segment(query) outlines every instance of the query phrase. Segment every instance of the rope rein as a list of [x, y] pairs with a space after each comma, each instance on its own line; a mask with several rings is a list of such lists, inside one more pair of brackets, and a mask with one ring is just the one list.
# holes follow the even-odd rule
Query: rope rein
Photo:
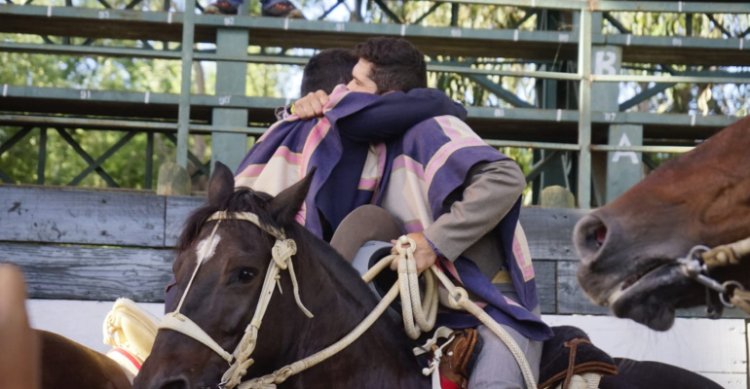
[[424, 273], [426, 290], [424, 299], [420, 302], [419, 281], [413, 254], [416, 247], [415, 242], [405, 236], [401, 236], [396, 247], [398, 254], [386, 256], [361, 277], [368, 284], [384, 269], [389, 267], [394, 260], [398, 261], [398, 283], [391, 288], [367, 317], [346, 336], [325, 349], [275, 371], [267, 375], [249, 380], [240, 384], [239, 389], [274, 389], [289, 377], [299, 373], [329, 358], [347, 347], [369, 329], [395, 299], [401, 294], [402, 315], [407, 334], [414, 340], [421, 335], [420, 330], [426, 332], [432, 330], [436, 319], [439, 296], [436, 286], [436, 277], [448, 291], [447, 299], [441, 301], [450, 308], [463, 309], [474, 315], [505, 343], [519, 365], [528, 388], [536, 389], [536, 380], [524, 354], [510, 334], [480, 307], [468, 298], [468, 292], [460, 287], [456, 287], [438, 267], [433, 265]]
[[740, 282], [732, 280], [721, 283], [708, 276], [710, 270], [729, 265], [739, 265], [742, 259], [750, 255], [750, 237], [736, 242], [711, 248], [701, 245], [693, 247], [686, 257], [677, 260], [681, 265], [684, 274], [693, 279], [707, 288], [718, 293], [721, 303], [728, 308], [737, 307], [750, 315], [750, 291], [746, 290]]
[[[231, 219], [251, 222], [276, 239], [272, 251], [272, 261], [268, 268], [254, 314], [241, 339], [231, 354], [225, 350], [189, 318], [179, 312], [204, 259], [205, 252], [201, 251], [194, 271], [175, 311], [166, 314], [159, 325], [159, 329], [168, 329], [182, 333], [205, 345], [230, 364], [219, 385], [220, 389], [273, 389], [288, 378], [322, 362], [349, 346], [374, 324], [396, 298], [401, 294], [402, 315], [406, 332], [412, 339], [418, 338], [422, 332], [431, 331], [434, 326], [438, 308], [438, 301], [453, 309], [464, 309], [475, 316], [506, 344], [519, 365], [528, 388], [536, 389], [536, 381], [524, 354], [510, 335], [478, 305], [469, 299], [467, 290], [456, 287], [437, 266], [433, 265], [424, 273], [425, 289], [424, 299], [420, 298], [419, 276], [414, 258], [415, 242], [405, 236], [400, 237], [397, 246], [397, 253], [383, 258], [362, 277], [367, 284], [394, 261], [398, 261], [398, 280], [372, 311], [350, 333], [331, 345], [303, 359], [283, 367], [267, 375], [246, 381], [241, 381], [247, 370], [255, 361], [250, 357], [255, 348], [261, 323], [276, 287], [280, 288], [280, 272], [288, 269], [293, 286], [295, 301], [302, 312], [312, 319], [313, 315], [301, 301], [292, 259], [297, 249], [294, 241], [285, 237], [285, 232], [263, 225], [255, 214], [248, 212], [230, 212], [221, 211], [213, 214], [207, 221], [217, 221], [209, 237], [209, 246], [213, 241], [221, 221]], [[446, 296], [438, 292], [437, 281], [441, 283], [447, 292]]]

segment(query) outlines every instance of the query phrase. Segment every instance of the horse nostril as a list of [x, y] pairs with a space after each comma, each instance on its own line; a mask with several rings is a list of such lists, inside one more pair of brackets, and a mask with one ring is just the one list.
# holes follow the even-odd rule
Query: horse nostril
[[600, 247], [602, 246], [606, 238], [607, 230], [607, 228], [603, 225], [601, 225], [595, 230], [594, 235], [594, 239], [596, 244]]
[[598, 217], [591, 215], [587, 215], [579, 221], [576, 225], [574, 233], [574, 243], [583, 264], [590, 264], [594, 262], [598, 252], [605, 243], [608, 233], [608, 228]]

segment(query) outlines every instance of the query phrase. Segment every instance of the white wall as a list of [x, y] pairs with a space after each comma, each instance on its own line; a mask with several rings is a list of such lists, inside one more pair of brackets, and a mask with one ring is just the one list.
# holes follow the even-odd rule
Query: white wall
[[[674, 327], [669, 332], [656, 332], [629, 320], [598, 316], [578, 316], [544, 315], [545, 321], [551, 325], [574, 325], [587, 332], [593, 343], [614, 357], [624, 357], [639, 360], [650, 360], [673, 364], [702, 374], [728, 389], [747, 389], [747, 342], [745, 321], [740, 319], [711, 320], [707, 319], [677, 319]], [[61, 334], [98, 351], [105, 352], [109, 348], [102, 343], [102, 321], [114, 302], [98, 302], [55, 300], [29, 300], [28, 307], [33, 326]], [[163, 304], [141, 304], [145, 309], [157, 316], [162, 316]]]

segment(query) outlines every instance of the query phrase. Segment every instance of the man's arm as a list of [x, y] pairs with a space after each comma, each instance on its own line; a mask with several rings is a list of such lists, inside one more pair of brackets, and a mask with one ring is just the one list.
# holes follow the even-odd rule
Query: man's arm
[[[452, 100], [440, 90], [428, 88], [417, 88], [406, 92], [394, 91], [380, 96], [363, 108], [337, 120], [335, 124], [341, 135], [355, 142], [370, 143], [384, 142], [401, 136], [415, 125], [422, 121], [436, 116], [451, 115], [463, 120], [466, 116], [466, 110], [458, 103]], [[323, 90], [307, 95], [293, 104], [294, 114], [302, 119], [323, 115], [323, 107], [328, 101], [328, 97]], [[362, 92], [348, 92], [352, 94], [358, 94]], [[343, 102], [348, 98], [344, 97]]]
[[435, 249], [441, 255], [452, 261], [494, 228], [505, 216], [515, 204], [525, 187], [525, 178], [516, 162], [511, 160], [503, 160], [495, 162], [479, 164], [470, 170], [468, 184], [463, 191], [463, 197], [451, 205], [450, 211], [442, 215], [422, 233], [409, 234], [417, 243], [417, 264], [420, 272], [434, 263], [436, 256]]
[[427, 119], [438, 116], [449, 115], [455, 116], [462, 120], [466, 118], [466, 110], [458, 103], [449, 98], [446, 94], [439, 90], [428, 88], [417, 88], [406, 92], [394, 91], [383, 95], [365, 108], [353, 114], [338, 120], [336, 124], [342, 135], [354, 141], [374, 143], [387, 141], [401, 136], [415, 125]]

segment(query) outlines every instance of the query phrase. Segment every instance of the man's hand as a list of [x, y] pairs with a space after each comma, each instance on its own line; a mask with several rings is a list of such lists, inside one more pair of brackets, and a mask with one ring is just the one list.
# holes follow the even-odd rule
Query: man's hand
[[[420, 273], [427, 269], [435, 263], [437, 259], [437, 255], [433, 250], [422, 232], [415, 233], [410, 233], [405, 236], [415, 241], [416, 247], [414, 254], [418, 273]], [[394, 246], [391, 251], [392, 254], [398, 254], [397, 248], [398, 242], [394, 242]], [[397, 270], [397, 262], [391, 264], [391, 270]]]
[[328, 94], [322, 90], [317, 90], [319, 91], [309, 93], [295, 102], [292, 107], [292, 113], [302, 119], [307, 119], [323, 116], [323, 108], [329, 100]]

